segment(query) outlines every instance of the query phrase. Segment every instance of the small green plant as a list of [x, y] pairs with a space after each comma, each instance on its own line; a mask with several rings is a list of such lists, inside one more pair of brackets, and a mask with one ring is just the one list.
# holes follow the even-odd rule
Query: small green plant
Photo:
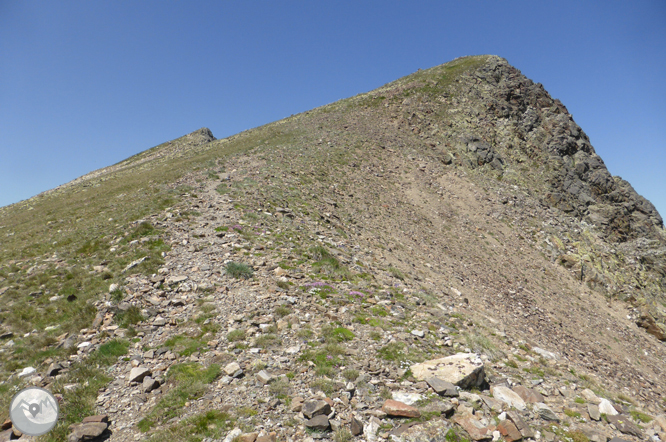
[[566, 408], [563, 409], [564, 414], [572, 418], [580, 418], [581, 416], [582, 415], [578, 412], [574, 410]]
[[631, 410], [633, 411], [630, 411], [631, 416], [638, 422], [647, 423], [651, 422], [654, 418], [646, 414], [636, 410]]
[[342, 342], [349, 341], [353, 340], [355, 336], [353, 332], [344, 327], [338, 327], [331, 330], [325, 331], [325, 338], [333, 342]]
[[248, 279], [252, 277], [254, 271], [249, 265], [241, 263], [237, 263], [232, 261], [226, 264], [225, 270], [227, 274], [234, 278], [239, 279]]
[[354, 381], [358, 378], [359, 374], [358, 370], [354, 369], [345, 369], [342, 374], [345, 379], [349, 381]]
[[267, 333], [260, 336], [255, 339], [254, 344], [257, 347], [265, 348], [270, 347], [274, 345], [279, 345], [279, 341], [276, 335], [271, 333]]
[[333, 367], [344, 365], [344, 361], [343, 356], [345, 352], [343, 347], [336, 344], [327, 344], [322, 347], [306, 351], [301, 355], [300, 360], [303, 361], [310, 361], [314, 363], [316, 367], [316, 373], [320, 375], [330, 375], [333, 371]]
[[402, 281], [404, 281], [406, 278], [405, 274], [397, 268], [391, 266], [388, 268], [388, 272], [394, 277]]
[[279, 306], [275, 308], [275, 314], [278, 318], [282, 318], [292, 313], [291, 309], [283, 305], [279, 305]]
[[380, 393], [380, 397], [385, 400], [392, 399], [392, 395], [389, 389], [385, 387], [381, 389]]
[[573, 430], [575, 431], [570, 431], [566, 433], [566, 436], [572, 440], [572, 442], [589, 442], [589, 438], [580, 430]]
[[269, 384], [269, 392], [273, 395], [280, 399], [286, 399], [289, 389], [289, 382], [283, 379], [279, 379]]
[[335, 385], [332, 381], [322, 378], [318, 378], [320, 379], [316, 379], [310, 383], [310, 387], [316, 390], [322, 391], [328, 395], [335, 391]]
[[378, 350], [379, 356], [383, 359], [391, 361], [399, 361], [405, 358], [404, 349], [404, 344], [395, 342], [386, 345]]
[[127, 341], [113, 340], [100, 346], [95, 353], [93, 353], [89, 359], [90, 362], [102, 365], [110, 365], [117, 362], [119, 356], [122, 356], [128, 353], [129, 344]]
[[518, 367], [517, 363], [511, 359], [507, 361], [506, 360], [505, 364], [508, 368], [509, 367], [517, 369]]
[[290, 283], [287, 281], [277, 281], [277, 286], [282, 289], [287, 290], [290, 288]]
[[585, 404], [585, 400], [580, 397], [577, 396], [574, 400], [575, 403], [581, 404]]
[[239, 329], [231, 331], [227, 335], [227, 340], [231, 342], [235, 342], [244, 340], [246, 338], [246, 334], [244, 330]]
[[119, 326], [123, 328], [127, 328], [142, 321], [144, 319], [142, 314], [140, 308], [136, 306], [130, 306], [127, 310], [123, 311], [123, 310], [118, 311], [115, 319]]
[[369, 335], [369, 337], [373, 340], [378, 341], [382, 338], [382, 334], [379, 332], [375, 330], [372, 330]]
[[342, 427], [340, 428], [334, 432], [333, 437], [333, 441], [336, 442], [348, 442], [352, 441], [353, 437], [351, 433], [347, 428]]
[[250, 417], [254, 416], [258, 414], [258, 412], [255, 408], [244, 406], [246, 407], [240, 407], [236, 409], [236, 414], [243, 417]]
[[298, 331], [297, 334], [298, 337], [304, 339], [310, 339], [314, 336], [314, 332], [310, 329], [309, 328], [305, 328]]
[[182, 335], [177, 335], [170, 338], [164, 343], [165, 347], [169, 348], [175, 352], [182, 356], [189, 356], [196, 352], [207, 351], [208, 349], [207, 344], [200, 339]]

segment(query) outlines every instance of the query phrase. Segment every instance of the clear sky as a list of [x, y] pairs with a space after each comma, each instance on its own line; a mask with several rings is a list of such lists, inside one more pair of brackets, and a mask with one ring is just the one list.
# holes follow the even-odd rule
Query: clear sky
[[422, 68], [431, 67], [464, 55], [499, 54], [564, 103], [587, 134], [612, 174], [624, 177], [666, 217], [666, 1], [600, 1], [239, 1], [22, 1], [0, 0], [0, 206], [16, 202], [206, 125], [220, 138], [375, 88]]

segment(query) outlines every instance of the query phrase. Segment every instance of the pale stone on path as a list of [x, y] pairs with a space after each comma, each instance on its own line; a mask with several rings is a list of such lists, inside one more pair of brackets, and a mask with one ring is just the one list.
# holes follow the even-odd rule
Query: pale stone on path
[[586, 401], [591, 403], [597, 405], [601, 402], [601, 400], [592, 390], [585, 388], [581, 393], [582, 396]]
[[526, 407], [525, 401], [516, 393], [508, 387], [500, 386], [491, 388], [491, 392], [494, 398], [499, 400], [519, 410], [524, 410]]
[[618, 413], [609, 400], [605, 399], [601, 399], [599, 405], [599, 410], [601, 414], [605, 414], [608, 416], [617, 415]]
[[451, 356], [427, 361], [411, 366], [411, 370], [414, 377], [419, 380], [425, 380], [432, 377], [436, 377], [440, 379], [454, 384], [464, 389], [483, 386], [485, 378], [484, 364], [478, 354], [470, 353], [460, 353]]
[[393, 392], [392, 395], [393, 400], [398, 401], [404, 403], [408, 405], [412, 405], [424, 398], [421, 394], [415, 393], [397, 392]]

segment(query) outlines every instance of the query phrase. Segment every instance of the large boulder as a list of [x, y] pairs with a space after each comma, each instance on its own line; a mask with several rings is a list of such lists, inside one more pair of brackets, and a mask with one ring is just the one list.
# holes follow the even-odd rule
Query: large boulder
[[485, 386], [485, 369], [482, 361], [478, 354], [470, 353], [460, 353], [454, 355], [442, 358], [430, 360], [411, 366], [411, 370], [414, 377], [419, 380], [424, 380], [435, 377], [458, 386], [464, 389], [481, 388]]

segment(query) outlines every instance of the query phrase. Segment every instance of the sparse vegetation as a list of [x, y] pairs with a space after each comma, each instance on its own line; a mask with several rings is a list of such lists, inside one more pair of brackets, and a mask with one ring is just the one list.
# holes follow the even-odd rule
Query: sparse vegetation
[[254, 271], [249, 265], [241, 263], [232, 262], [227, 263], [225, 269], [226, 273], [232, 277], [238, 279], [248, 279], [252, 277]]

